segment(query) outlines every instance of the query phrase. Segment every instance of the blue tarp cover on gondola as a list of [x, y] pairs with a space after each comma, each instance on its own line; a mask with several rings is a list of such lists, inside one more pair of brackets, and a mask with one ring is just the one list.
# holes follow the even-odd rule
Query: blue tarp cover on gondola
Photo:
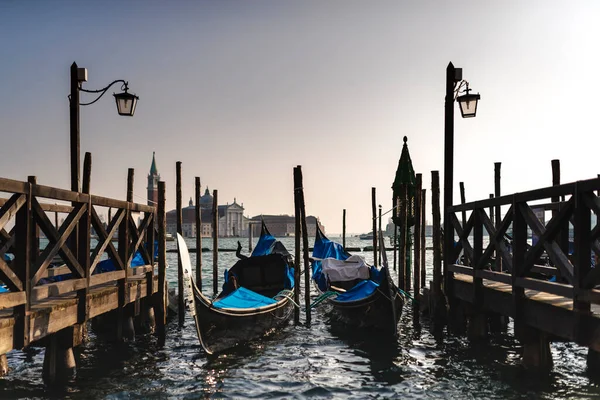
[[343, 302], [348, 302], [362, 299], [369, 296], [375, 292], [380, 285], [371, 280], [364, 280], [356, 285], [352, 288], [344, 293], [342, 293], [333, 300]]
[[261, 236], [252, 253], [251, 252], [251, 257], [257, 256], [261, 256], [271, 254], [273, 248], [276, 242], [276, 238], [268, 233]]
[[240, 287], [225, 297], [213, 303], [213, 307], [222, 309], [223, 308], [254, 308], [261, 307], [276, 303], [277, 301], [271, 298], [259, 294], [243, 287]]

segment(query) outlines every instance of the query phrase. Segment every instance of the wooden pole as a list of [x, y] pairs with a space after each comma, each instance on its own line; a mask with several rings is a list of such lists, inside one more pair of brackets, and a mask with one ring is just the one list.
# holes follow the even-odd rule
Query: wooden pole
[[[439, 175], [439, 171], [432, 171], [432, 200], [433, 222], [433, 264], [433, 288], [434, 298], [437, 304], [441, 296], [442, 268], [442, 263], [441, 252], [442, 248], [441, 239], [441, 229], [440, 202]], [[450, 254], [445, 254], [446, 258], [450, 259]], [[451, 229], [450, 224], [445, 229]]]
[[71, 183], [71, 191], [75, 192], [79, 192], [80, 166], [80, 114], [79, 110], [80, 106], [79, 93], [78, 66], [74, 61], [70, 68], [70, 142]]
[[310, 296], [310, 268], [308, 251], [309, 247], [308, 242], [308, 238], [306, 222], [306, 217], [303, 188], [303, 180], [301, 166], [296, 166], [297, 176], [297, 181], [294, 187], [298, 189], [300, 218], [302, 234], [302, 239], [305, 279], [305, 297], [306, 319], [307, 326], [311, 324], [311, 312], [310, 305], [311, 301]]
[[[88, 307], [87, 307], [90, 278], [91, 273], [90, 268], [91, 214], [92, 205], [90, 196], [87, 206], [86, 212], [80, 219], [78, 233], [78, 261], [84, 271], [84, 276], [81, 278], [86, 278], [86, 287], [77, 291], [78, 301], [78, 323], [83, 324], [88, 318]], [[90, 152], [86, 152], [84, 158], [82, 193], [90, 194], [92, 159]], [[39, 250], [39, 241], [37, 247]]]
[[249, 223], [248, 226], [249, 247], [249, 252], [251, 253], [253, 249], [253, 228], [251, 223]]
[[373, 245], [373, 265], [377, 267], [377, 222], [376, 215], [377, 217], [376, 196], [376, 188], [372, 186], [372, 193], [371, 191], [372, 197], [372, 229], [373, 237], [372, 241]]
[[[495, 196], [496, 198], [501, 196], [501, 162], [495, 162], [495, 179], [494, 177], [495, 185], [494, 183], [495, 191]], [[495, 208], [495, 220], [492, 216], [491, 218], [495, 225], [495, 228], [498, 229], [501, 223], [501, 206], [497, 205]], [[501, 253], [495, 252], [495, 269], [498, 271], [502, 271], [502, 258]]]
[[[420, 289], [421, 279], [420, 275], [421, 271], [421, 267], [420, 263], [421, 259], [421, 215], [422, 212], [421, 207], [422, 174], [418, 173], [416, 174], [415, 209], [414, 241], [414, 266], [413, 279], [414, 297], [418, 302], [420, 299]], [[414, 318], [418, 320], [419, 312], [419, 307], [413, 307], [414, 313]]]
[[345, 249], [346, 247], [346, 209], [343, 209], [343, 213], [342, 230], [342, 244]]
[[[377, 233], [378, 235], [381, 234], [382, 236], [382, 225], [381, 221], [382, 217], [382, 207], [380, 204], [378, 207], [378, 229]], [[382, 265], [382, 258], [381, 251], [379, 251], [378, 254], [378, 265]]]
[[398, 248], [397, 237], [397, 224], [396, 226], [394, 222], [394, 228], [393, 243], [392, 247], [393, 253], [393, 267], [394, 271], [397, 271], [397, 252]]
[[454, 136], [454, 91], [455, 83], [462, 80], [462, 69], [456, 69], [451, 62], [447, 65], [446, 76], [445, 110], [444, 137], [444, 196], [443, 211], [445, 227], [444, 232], [444, 250], [445, 258], [444, 262], [445, 266], [444, 270], [445, 288], [446, 294], [452, 299], [452, 291], [453, 273], [447, 269], [452, 261], [447, 255], [452, 252], [454, 245], [454, 231], [451, 226], [449, 209], [453, 204], [453, 158]]
[[[466, 203], [465, 190], [464, 182], [459, 182], [460, 190], [461, 204], [465, 204]], [[462, 222], [463, 230], [466, 225], [466, 212], [464, 209], [461, 214], [462, 214]]]
[[[495, 215], [494, 208], [495, 207], [491, 206], [489, 208], [489, 215], [490, 219], [494, 224], [495, 219]], [[489, 199], [493, 199], [494, 198], [494, 194], [490, 193], [489, 195]]]
[[[119, 288], [119, 307], [117, 313], [117, 328], [116, 332], [117, 340], [120, 341], [124, 338], [132, 339], [135, 333], [133, 329], [131, 307], [126, 302], [128, 295], [128, 287], [127, 283], [130, 275], [130, 267], [131, 263], [129, 259], [130, 251], [130, 224], [131, 212], [129, 207], [125, 211], [125, 215], [119, 228], [118, 243], [118, 251], [120, 256], [124, 263], [125, 273], [125, 278], [120, 280], [118, 284]], [[134, 169], [129, 167], [127, 181], [127, 193], [126, 198], [128, 203], [133, 203]]]
[[403, 244], [402, 251], [403, 278], [404, 285], [403, 289], [406, 291], [410, 290], [411, 283], [410, 278], [410, 264], [408, 259], [410, 251], [408, 242], [409, 238], [408, 215], [408, 207], [409, 202], [408, 195], [408, 186], [405, 186], [404, 195], [406, 207], [404, 207], [403, 216], [404, 225], [402, 229], [402, 240]]
[[[176, 215], [177, 233], [183, 236], [182, 225], [182, 175], [181, 170], [182, 162], [177, 160], [176, 165]], [[178, 252], [178, 275], [177, 273], [178, 281], [178, 320], [180, 328], [184, 325], [185, 311], [185, 299], [183, 279], [183, 269], [181, 259]]]
[[218, 223], [218, 191], [213, 189], [212, 221], [213, 241], [213, 296], [215, 299], [218, 294], [218, 234], [219, 230]]
[[422, 189], [421, 194], [421, 240], [421, 286], [422, 288], [426, 287], [426, 189]]
[[197, 286], [202, 293], [202, 222], [200, 201], [201, 193], [201, 186], [200, 177], [195, 177], [195, 213], [196, 235], [196, 280]]
[[[295, 219], [295, 256], [296, 264], [294, 272], [295, 287], [294, 296], [294, 300], [296, 304], [300, 304], [300, 282], [301, 278], [300, 274], [301, 260], [301, 236], [302, 232], [301, 227], [301, 215], [299, 203], [300, 203], [299, 190], [300, 185], [299, 180], [299, 172], [297, 167], [294, 167], [293, 172], [294, 191]], [[297, 325], [299, 323], [300, 311], [299, 307], [295, 307], [294, 321]]]
[[166, 195], [165, 182], [159, 180], [158, 185], [158, 202], [157, 215], [158, 237], [158, 291], [156, 299], [156, 310], [157, 334], [160, 346], [164, 346], [166, 337], [166, 319], [168, 303], [167, 301], [166, 274], [166, 209], [165, 211]]

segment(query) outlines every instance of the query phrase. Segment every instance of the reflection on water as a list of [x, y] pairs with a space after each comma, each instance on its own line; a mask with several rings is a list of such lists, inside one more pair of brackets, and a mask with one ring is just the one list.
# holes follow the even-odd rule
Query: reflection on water
[[[411, 304], [407, 303], [401, 316], [399, 338], [382, 337], [374, 332], [333, 330], [317, 308], [314, 313], [311, 327], [289, 325], [263, 339], [208, 357], [204, 355], [198, 342], [191, 317], [187, 314], [184, 328], [180, 329], [173, 323], [168, 326], [166, 347], [160, 348], [153, 336], [137, 337], [134, 343], [117, 344], [104, 342], [90, 333], [90, 340], [78, 352], [78, 375], [76, 380], [60, 390], [46, 388], [41, 381], [44, 348], [34, 348], [9, 353], [10, 375], [0, 379], [0, 399], [34, 398], [41, 399], [83, 399], [236, 398], [278, 398], [303, 397], [356, 399], [377, 398], [535, 399], [592, 398], [600, 396], [600, 381], [587, 375], [585, 367], [586, 349], [571, 343], [553, 343], [552, 349], [555, 366], [551, 374], [537, 375], [520, 368], [520, 345], [512, 336], [512, 326], [507, 333], [493, 334], [487, 340], [470, 343], [463, 337], [432, 335], [430, 321], [422, 320], [420, 325], [413, 325]], [[212, 288], [211, 254], [203, 253], [204, 288]], [[220, 273], [235, 262], [234, 253], [220, 253]], [[354, 238], [348, 238], [349, 247], [370, 244]], [[167, 274], [170, 282], [176, 283], [176, 268], [170, 267]], [[237, 240], [222, 240], [221, 247], [234, 248]], [[170, 266], [176, 266], [176, 254], [168, 253]], [[293, 249], [293, 237], [285, 242], [289, 249]], [[363, 254], [368, 260], [373, 255], [368, 252]]]

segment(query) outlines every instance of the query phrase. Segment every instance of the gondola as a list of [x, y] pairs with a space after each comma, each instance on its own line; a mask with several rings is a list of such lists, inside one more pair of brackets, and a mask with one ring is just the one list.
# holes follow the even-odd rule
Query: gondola
[[404, 300], [391, 279], [386, 263], [380, 269], [368, 265], [362, 257], [348, 253], [343, 246], [328, 239], [317, 226], [313, 254], [312, 267], [313, 281], [320, 295], [320, 299], [326, 306], [326, 313], [331, 324], [338, 328], [366, 329], [389, 333], [396, 335]]
[[292, 258], [283, 245], [270, 234], [263, 222], [261, 236], [251, 256], [242, 259], [225, 272], [225, 280], [222, 291], [215, 299], [209, 298], [199, 290], [192, 277], [189, 256], [184, 239], [179, 234], [177, 240], [187, 284], [188, 299], [195, 322], [198, 338], [206, 353], [211, 354], [233, 347], [239, 344], [265, 335], [287, 322], [293, 311], [294, 270]]

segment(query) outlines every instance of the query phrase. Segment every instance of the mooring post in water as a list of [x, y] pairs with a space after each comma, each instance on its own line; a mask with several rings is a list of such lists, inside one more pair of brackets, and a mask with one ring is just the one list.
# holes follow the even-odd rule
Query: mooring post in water
[[[432, 171], [432, 201], [433, 223], [433, 230], [432, 234], [433, 238], [433, 284], [434, 306], [435, 307], [434, 314], [435, 318], [438, 320], [445, 317], [445, 305], [442, 301], [442, 291], [441, 287], [442, 281], [442, 259], [441, 250], [442, 252], [441, 233], [440, 198], [439, 177], [439, 171]], [[445, 229], [452, 229], [448, 220], [448, 225]], [[451, 257], [451, 254], [445, 254], [444, 257]]]
[[195, 214], [196, 236], [196, 283], [198, 288], [202, 293], [202, 222], [200, 202], [201, 194], [201, 186], [200, 177], [195, 177]]
[[376, 188], [372, 187], [371, 195], [372, 201], [372, 229], [373, 237], [372, 241], [373, 245], [373, 266], [377, 266], [377, 218], [376, 192]]
[[[295, 288], [294, 293], [294, 300], [296, 304], [300, 304], [300, 279], [301, 281], [300, 271], [302, 263], [301, 260], [301, 236], [302, 232], [301, 227], [301, 216], [299, 204], [300, 203], [299, 194], [299, 172], [296, 166], [294, 167], [293, 172], [294, 191], [295, 221], [295, 264], [296, 262], [294, 273]], [[299, 307], [295, 307], [294, 317], [294, 321], [297, 325], [299, 323], [300, 311]]]
[[393, 257], [393, 267], [394, 271], [397, 271], [397, 252], [398, 248], [397, 241], [397, 228], [396, 224], [394, 224], [393, 241], [392, 245]]
[[[420, 278], [421, 268], [420, 264], [421, 258], [421, 216], [421, 198], [422, 176], [421, 172], [416, 174], [415, 203], [415, 214], [414, 237], [414, 268], [413, 275], [414, 295], [415, 301], [420, 301], [420, 292], [421, 276]], [[413, 307], [414, 314], [414, 318], [418, 320], [419, 314], [419, 306]]]
[[345, 249], [346, 247], [346, 209], [343, 209], [343, 213], [342, 230], [342, 244]]
[[421, 243], [421, 287], [424, 288], [426, 287], [426, 189], [422, 189], [421, 194], [421, 239], [420, 237]]
[[164, 345], [166, 337], [166, 319], [168, 303], [167, 303], [166, 272], [166, 213], [165, 209], [166, 197], [165, 181], [158, 181], [158, 199], [157, 216], [158, 238], [158, 292], [155, 296], [155, 311], [157, 315], [157, 328], [156, 330], [160, 346]]
[[296, 166], [297, 176], [297, 180], [294, 185], [294, 186], [298, 192], [298, 201], [299, 199], [298, 209], [300, 217], [302, 236], [303, 258], [304, 263], [305, 291], [305, 297], [306, 319], [307, 324], [310, 325], [311, 321], [311, 312], [310, 305], [311, 301], [310, 296], [310, 268], [308, 251], [309, 251], [307, 227], [303, 188], [303, 180], [301, 166]]
[[216, 298], [218, 294], [218, 230], [218, 190], [213, 190], [212, 220], [213, 246], [213, 298]]
[[[176, 161], [176, 213], [177, 233], [183, 236], [182, 223], [182, 190], [181, 161]], [[183, 280], [183, 269], [181, 259], [178, 253], [178, 274], [177, 272], [178, 282], [178, 321], [180, 327], [184, 325], [185, 311], [185, 300]]]
[[251, 223], [249, 221], [248, 226], [248, 233], [249, 243], [248, 248], [250, 253], [252, 252], [253, 248], [253, 227]]
[[[378, 232], [377, 230], [378, 235], [383, 235], [382, 232], [382, 222], [381, 224], [382, 216], [382, 204], [378, 205]], [[379, 251], [378, 254], [378, 265], [382, 266], [382, 258], [381, 251]]]

